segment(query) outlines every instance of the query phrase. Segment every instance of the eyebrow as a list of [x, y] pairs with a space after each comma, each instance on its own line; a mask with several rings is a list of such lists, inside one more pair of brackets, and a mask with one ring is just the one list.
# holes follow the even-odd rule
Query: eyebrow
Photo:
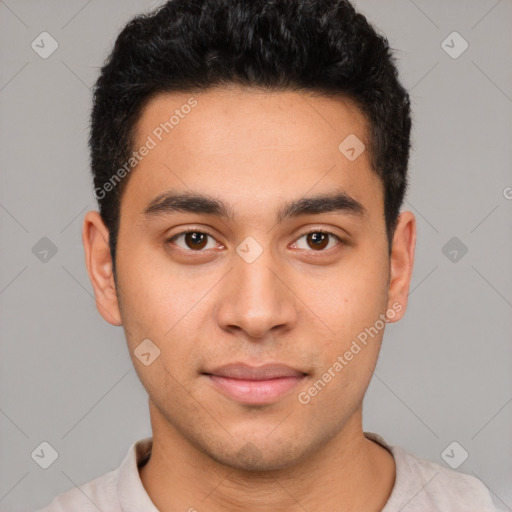
[[[147, 219], [178, 212], [187, 213], [197, 213], [215, 216], [233, 221], [235, 217], [232, 207], [219, 199], [211, 196], [192, 192], [174, 192], [170, 191], [162, 194], [153, 199], [144, 210], [144, 215]], [[366, 208], [358, 201], [343, 191], [337, 191], [333, 193], [329, 193], [305, 197], [285, 203], [277, 213], [276, 222], [281, 223], [285, 220], [303, 215], [312, 215], [324, 213], [339, 213], [362, 217], [367, 214]]]

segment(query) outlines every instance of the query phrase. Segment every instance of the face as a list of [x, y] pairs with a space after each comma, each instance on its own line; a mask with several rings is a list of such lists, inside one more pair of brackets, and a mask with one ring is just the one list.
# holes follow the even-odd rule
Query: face
[[122, 199], [116, 260], [117, 291], [113, 283], [107, 245], [108, 233], [95, 212], [89, 212], [84, 230], [88, 266], [100, 311], [109, 322], [124, 327], [133, 364], [150, 398], [153, 425], [179, 436], [214, 460], [234, 467], [265, 470], [282, 468], [295, 464], [358, 423], [362, 400], [377, 362], [385, 321], [398, 321], [405, 309], [413, 256], [414, 228], [412, 213], [403, 212], [395, 236], [394, 250], [389, 258], [384, 217], [383, 185], [371, 168], [367, 150], [354, 159], [354, 152], [340, 144], [350, 135], [367, 146], [367, 129], [363, 115], [349, 100], [323, 98], [295, 92], [271, 93], [232, 87], [193, 94], [163, 94], [150, 101], [139, 119], [135, 148], [150, 147], [130, 175]]

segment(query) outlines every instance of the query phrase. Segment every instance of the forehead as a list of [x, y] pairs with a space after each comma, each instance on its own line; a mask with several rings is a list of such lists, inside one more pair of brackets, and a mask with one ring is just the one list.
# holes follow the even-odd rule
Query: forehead
[[254, 151], [266, 143], [292, 147], [299, 143], [309, 146], [334, 144], [335, 148], [348, 134], [356, 134], [362, 140], [367, 141], [366, 118], [352, 100], [344, 96], [328, 97], [303, 91], [271, 91], [230, 85], [199, 92], [184, 92], [162, 93], [152, 98], [143, 109], [135, 129], [136, 137], [139, 143], [149, 134], [153, 134], [157, 139], [172, 134], [174, 144], [179, 148], [184, 143], [183, 149], [191, 151], [195, 141], [201, 141], [201, 146], [195, 145], [195, 150], [220, 151], [226, 147], [226, 135], [231, 135], [229, 142], [229, 152], [249, 151], [247, 135], [256, 136]]
[[231, 86], [196, 92], [162, 93], [150, 100], [143, 110], [135, 129], [135, 150], [151, 142], [152, 148], [138, 164], [130, 177], [128, 188], [137, 191], [137, 197], [151, 199], [169, 189], [177, 189], [199, 191], [212, 195], [222, 195], [229, 204], [268, 199], [270, 205], [271, 197], [300, 197], [308, 192], [325, 193], [333, 188], [351, 190], [355, 197], [369, 191], [370, 184], [378, 193], [381, 185], [371, 167], [368, 151], [364, 150], [355, 160], [347, 158], [344, 141], [358, 141], [361, 147], [368, 147], [366, 119], [354, 102], [346, 98], [315, 96], [309, 93], [292, 91], [278, 92]]

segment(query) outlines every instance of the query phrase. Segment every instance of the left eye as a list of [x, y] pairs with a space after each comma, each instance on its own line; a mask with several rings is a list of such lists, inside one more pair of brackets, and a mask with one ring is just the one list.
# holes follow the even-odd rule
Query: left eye
[[[314, 231], [301, 236], [294, 244], [297, 248], [302, 249], [306, 249], [310, 248], [315, 250], [315, 251], [328, 249], [332, 248], [332, 244], [330, 247], [329, 245], [333, 238], [340, 242], [342, 242], [340, 238], [332, 233], [320, 231]], [[306, 238], [306, 243], [308, 247], [299, 247], [299, 240]], [[329, 239], [331, 236], [331, 240]]]

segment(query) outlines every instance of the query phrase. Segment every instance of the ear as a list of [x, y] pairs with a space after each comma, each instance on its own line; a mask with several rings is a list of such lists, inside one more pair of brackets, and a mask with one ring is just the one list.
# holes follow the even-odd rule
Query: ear
[[89, 211], [84, 218], [82, 236], [82, 240], [84, 247], [87, 271], [94, 290], [96, 302], [96, 306], [99, 312], [106, 321], [113, 325], [118, 326], [122, 325], [118, 301], [116, 293], [116, 287], [113, 275], [112, 262], [109, 246], [109, 232], [98, 211]]
[[407, 306], [410, 284], [413, 269], [414, 261], [416, 238], [416, 222], [414, 214], [408, 210], [399, 215], [396, 229], [394, 235], [390, 260], [390, 274], [388, 294], [388, 309], [395, 312], [394, 317], [389, 317], [388, 322], [392, 323], [400, 320], [403, 316]]

